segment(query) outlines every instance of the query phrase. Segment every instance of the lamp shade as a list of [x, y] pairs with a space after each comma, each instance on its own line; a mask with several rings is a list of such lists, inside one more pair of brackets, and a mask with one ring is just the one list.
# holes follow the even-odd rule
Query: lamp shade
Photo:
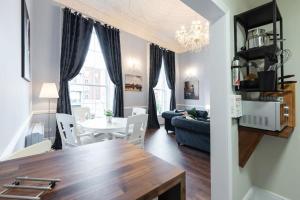
[[41, 98], [54, 98], [54, 99], [59, 97], [58, 94], [57, 88], [55, 83], [43, 83], [39, 96]]

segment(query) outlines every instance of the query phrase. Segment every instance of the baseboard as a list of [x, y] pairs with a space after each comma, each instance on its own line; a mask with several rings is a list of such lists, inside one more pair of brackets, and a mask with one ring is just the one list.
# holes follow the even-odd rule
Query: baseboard
[[31, 121], [32, 117], [32, 115], [31, 113], [28, 117], [20, 127], [5, 149], [1, 155], [0, 156], [0, 161], [2, 161], [6, 159], [10, 154], [14, 152], [16, 147], [19, 142], [21, 137], [24, 136], [25, 133], [27, 133], [26, 129], [27, 130], [29, 131]]
[[290, 200], [290, 199], [283, 197], [270, 191], [266, 190], [253, 186], [254, 187], [251, 187], [243, 199], [244, 200]]
[[[49, 110], [35, 110], [33, 111], [32, 112], [33, 115], [49, 114]], [[56, 112], [56, 110], [50, 110], [50, 114], [55, 114]]]

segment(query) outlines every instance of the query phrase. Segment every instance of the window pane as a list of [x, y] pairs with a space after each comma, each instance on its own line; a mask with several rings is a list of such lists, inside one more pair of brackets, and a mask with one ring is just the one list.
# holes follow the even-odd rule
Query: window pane
[[82, 105], [81, 104], [81, 92], [79, 91], [71, 91], [70, 94], [71, 101], [71, 105], [78, 106]]
[[91, 51], [99, 51], [100, 47], [99, 49], [99, 43], [95, 30], [93, 30], [91, 37], [89, 49]]
[[107, 98], [106, 94], [107, 92], [106, 87], [98, 87], [97, 90], [97, 92], [99, 96], [99, 98], [96, 98], [96, 114], [95, 112], [96, 117], [99, 117], [104, 115], [105, 110], [107, 110], [106, 106], [107, 104], [106, 100]]
[[163, 111], [164, 110], [163, 107], [163, 94], [162, 90], [157, 90], [157, 89], [153, 92], [155, 92], [156, 104], [157, 110], [157, 114], [158, 114], [160, 115]]
[[96, 68], [100, 68], [102, 69], [106, 68], [104, 59], [102, 55], [102, 52], [100, 51], [96, 51], [95, 50], [94, 55], [96, 55], [94, 59], [95, 61], [95, 66]]
[[[100, 74], [100, 84], [102, 85], [106, 85], [106, 81], [108, 81], [105, 79], [110, 77], [107, 77], [108, 75], [106, 71], [106, 69], [104, 70], [99, 70]], [[109, 80], [110, 82], [110, 79]]]
[[90, 50], [87, 54], [84, 64], [86, 66], [95, 66], [97, 57], [97, 54], [95, 52], [91, 51]]

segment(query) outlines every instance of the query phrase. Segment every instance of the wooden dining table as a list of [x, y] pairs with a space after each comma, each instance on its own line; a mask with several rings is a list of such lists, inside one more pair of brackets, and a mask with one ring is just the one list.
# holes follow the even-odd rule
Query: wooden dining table
[[15, 177], [24, 176], [43, 178], [52, 178], [61, 179], [52, 190], [42, 196], [42, 200], [74, 200], [78, 199], [93, 200], [133, 200], [137, 199], [142, 200], [151, 200], [156, 197], [160, 200], [185, 200], [185, 172], [153, 155], [123, 140], [114, 140], [86, 145], [70, 149], [51, 152], [19, 159], [2, 162], [0, 162], [0, 186], [12, 183]]

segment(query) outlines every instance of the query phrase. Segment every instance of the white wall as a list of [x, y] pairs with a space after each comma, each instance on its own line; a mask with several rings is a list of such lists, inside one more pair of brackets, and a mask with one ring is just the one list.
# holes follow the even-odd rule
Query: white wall
[[[132, 107], [142, 107], [147, 109], [148, 105], [149, 75], [149, 42], [145, 40], [124, 31], [120, 31], [121, 53], [122, 54], [123, 82], [125, 85], [125, 74], [135, 74], [143, 76], [143, 87], [142, 92], [136, 92], [124, 91], [124, 110], [125, 116], [131, 115]], [[179, 59], [180, 55], [175, 54], [176, 81], [176, 90], [175, 92], [176, 96], [177, 104], [183, 104], [179, 97], [183, 97], [183, 84], [181, 84], [181, 72], [180, 68]], [[136, 63], [134, 67], [132, 65], [132, 59]], [[182, 91], [180, 91], [180, 87], [182, 87]], [[165, 120], [159, 120], [162, 122]]]
[[[300, 168], [299, 158], [297, 160], [300, 145], [298, 132], [300, 131], [298, 127], [290, 139], [283, 139], [266, 136], [263, 139], [248, 162], [245, 168], [239, 168], [238, 163], [238, 134], [236, 121], [233, 121], [232, 126], [232, 138], [234, 150], [233, 155], [233, 199], [238, 200], [242, 199], [251, 186], [254, 185], [261, 187], [288, 198], [295, 200], [300, 199], [300, 193], [298, 188], [300, 175], [299, 167]], [[292, 50], [293, 56], [286, 66], [285, 70], [287, 74], [296, 74], [298, 81], [300, 72], [297, 66], [299, 65], [298, 57], [300, 49], [298, 43], [297, 44], [300, 29], [295, 24], [295, 22], [300, 20], [300, 13], [298, 15], [299, 1], [287, 0], [278, 0], [279, 6], [284, 19], [284, 36], [287, 40], [285, 46]], [[229, 8], [231, 17], [231, 57], [233, 57], [233, 25], [232, 16], [239, 13], [268, 2], [268, 0], [252, 0], [248, 1], [236, 0], [214, 0], [217, 2], [223, 3]], [[300, 102], [297, 94], [296, 102]], [[299, 113], [299, 106], [297, 106], [297, 113]], [[297, 87], [297, 91], [299, 94], [299, 87]], [[299, 119], [297, 119], [297, 124], [299, 124]]]
[[[5, 0], [1, 1], [0, 14], [0, 42], [1, 46], [0, 51], [1, 58], [0, 59], [0, 95], [1, 97], [0, 104], [0, 158], [3, 153], [8, 153], [15, 148], [16, 148], [18, 137], [22, 137], [27, 130], [31, 115], [31, 83], [24, 80], [21, 76], [21, 0]], [[27, 1], [28, 7], [29, 15], [31, 18], [31, 1]]]
[[[252, 176], [253, 184], [257, 186], [271, 191], [292, 200], [296, 200], [300, 199], [299, 181], [300, 179], [300, 161], [299, 157], [300, 147], [300, 119], [297, 115], [296, 122], [297, 127], [289, 139], [282, 139], [268, 136], [264, 136], [263, 140], [260, 143], [252, 156], [253, 166], [249, 172]], [[284, 43], [284, 47], [290, 49], [292, 52], [292, 56], [285, 66], [285, 74], [296, 74], [295, 80], [298, 80], [298, 84], [296, 88], [296, 114], [300, 114], [300, 89], [299, 85], [300, 75], [300, 59], [299, 61], [300, 49], [299, 42], [300, 28], [299, 24], [300, 18], [299, 7], [300, 9], [300, 1], [290, 0], [278, 0], [279, 8], [283, 17], [284, 37], [288, 40]], [[258, 6], [269, 1], [263, 0], [250, 1], [252, 7]]]
[[[226, 199], [218, 195], [223, 195], [217, 192], [213, 187], [225, 188], [224, 190], [228, 189], [229, 194], [233, 200], [241, 200], [252, 186], [252, 182], [249, 170], [246, 168], [240, 168], [238, 163], [239, 159], [238, 148], [238, 134], [236, 121], [232, 119], [232, 122], [228, 128], [230, 129], [230, 133], [229, 138], [222, 136], [221, 138], [216, 135], [215, 140], [222, 144], [220, 140], [224, 139], [223, 144], [227, 143], [228, 149], [223, 151], [224, 155], [223, 157], [218, 155], [215, 155], [221, 160], [217, 160], [215, 164], [211, 163], [212, 169], [212, 192], [217, 194], [212, 194], [212, 198], [219, 199]], [[220, 23], [226, 24], [226, 28], [220, 31], [219, 36], [225, 35], [226, 37], [223, 38], [227, 43], [225, 51], [223, 51], [223, 54], [226, 54], [227, 62], [223, 63], [219, 63], [220, 71], [215, 71], [216, 76], [211, 78], [216, 80], [216, 82], [221, 83], [219, 87], [225, 87], [221, 84], [231, 84], [230, 61], [234, 57], [233, 28], [233, 16], [241, 12], [248, 10], [248, 6], [247, 1], [241, 0], [211, 0], [223, 9], [229, 22], [225, 21]], [[211, 113], [212, 117], [215, 109], [212, 102], [215, 101], [220, 101], [221, 97], [217, 100], [215, 98], [214, 92], [218, 92], [217, 87], [214, 89], [212, 88], [216, 86], [216, 84], [211, 83]], [[226, 158], [230, 161], [229, 165], [230, 169], [226, 173], [224, 170], [224, 174], [213, 174], [214, 171], [221, 172], [221, 169], [217, 170], [213, 169], [213, 167], [223, 166], [225, 167], [226, 160], [221, 161]], [[220, 176], [227, 179], [228, 182], [221, 182], [223, 183], [213, 182], [221, 178], [214, 178]], [[224, 79], [217, 78], [220, 72]], [[219, 111], [223, 110], [227, 107], [218, 107]], [[225, 88], [226, 92], [226, 96], [230, 90], [231, 92], [233, 91]], [[225, 134], [227, 130], [219, 130], [220, 132]], [[251, 159], [249, 159], [247, 167], [251, 165]], [[218, 63], [219, 58], [213, 55]], [[230, 186], [228, 188], [223, 185], [222, 187], [222, 183]], [[216, 45], [216, 52], [219, 52], [219, 50]], [[227, 157], [224, 156], [228, 153]], [[221, 112], [218, 114], [222, 115]], [[222, 71], [224, 69], [227, 71]], [[231, 116], [226, 116], [229, 118]], [[225, 105], [225, 102], [222, 103]], [[222, 90], [219, 91], [223, 92]], [[224, 179], [221, 180], [225, 181]]]
[[131, 74], [138, 75], [142, 76], [143, 80], [143, 85], [142, 92], [136, 92], [124, 91], [124, 100], [125, 116], [131, 115], [132, 107], [135, 106], [143, 107], [147, 108], [148, 104], [148, 82], [149, 84], [148, 75], [148, 69], [147, 54], [148, 42], [144, 40], [126, 32], [122, 31], [121, 30], [120, 35], [121, 50], [122, 62], [123, 83], [125, 84], [125, 74]]
[[[186, 108], [194, 107], [204, 109], [205, 105], [209, 105], [210, 103], [209, 79], [208, 75], [210, 66], [210, 45], [197, 52], [189, 52], [183, 53], [178, 55], [178, 72], [179, 76], [177, 88], [178, 97], [177, 100], [177, 104], [179, 104], [179, 107], [188, 107]], [[199, 80], [199, 100], [188, 100], [184, 99], [184, 82], [190, 80]]]
[[213, 200], [223, 199], [230, 200], [232, 199], [232, 167], [232, 158], [231, 154], [232, 148], [231, 134], [230, 114], [229, 110], [230, 106], [230, 98], [229, 94], [230, 88], [230, 80], [228, 75], [228, 71], [224, 64], [228, 63], [227, 43], [225, 42], [228, 36], [227, 34], [219, 34], [228, 30], [226, 19], [226, 15], [211, 26], [210, 59], [209, 73], [210, 89], [211, 121], [210, 125], [211, 129], [211, 186], [212, 184], [211, 192]]
[[[32, 65], [33, 69], [32, 74], [32, 88], [33, 110], [33, 122], [44, 122], [45, 126], [46, 137], [48, 137], [48, 115], [46, 114], [48, 111], [48, 99], [39, 99], [39, 93], [43, 82], [55, 82], [59, 86], [60, 53], [61, 38], [60, 34], [61, 30], [61, 10], [58, 6], [54, 4], [52, 0], [33, 0], [33, 8], [32, 37], [33, 35], [32, 44]], [[50, 137], [54, 135], [55, 125], [55, 118], [54, 114], [51, 114], [50, 133]], [[54, 98], [51, 102], [51, 110], [55, 112], [56, 110], [56, 101]]]

